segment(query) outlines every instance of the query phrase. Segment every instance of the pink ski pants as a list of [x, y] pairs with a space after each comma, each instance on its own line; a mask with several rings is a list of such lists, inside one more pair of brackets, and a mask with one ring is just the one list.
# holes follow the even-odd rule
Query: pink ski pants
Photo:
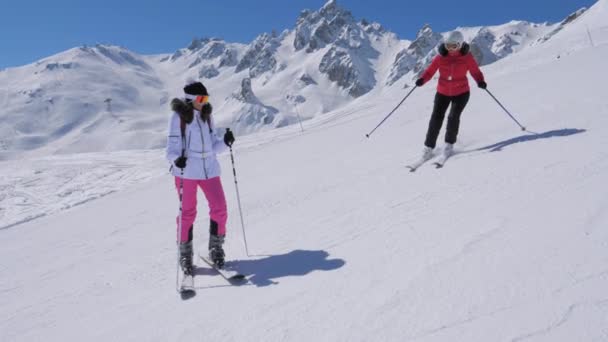
[[[227, 207], [224, 193], [220, 177], [216, 177], [206, 180], [199, 180], [183, 179], [182, 216], [182, 229], [180, 233], [180, 242], [188, 241], [190, 229], [195, 220], [197, 213], [197, 191], [200, 186], [208, 202], [210, 219], [214, 221], [218, 224], [218, 235], [225, 235], [226, 231], [227, 213]], [[175, 184], [179, 199], [180, 183], [181, 181], [179, 177], [175, 177]], [[176, 219], [179, 230], [179, 214]]]

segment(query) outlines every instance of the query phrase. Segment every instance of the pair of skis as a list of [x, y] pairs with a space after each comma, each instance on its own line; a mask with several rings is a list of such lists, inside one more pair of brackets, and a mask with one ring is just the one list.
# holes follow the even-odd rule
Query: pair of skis
[[[437, 169], [442, 168], [450, 157], [453, 156], [454, 152], [449, 152], [451, 153], [442, 153], [433, 163], [433, 164]], [[413, 163], [412, 163], [405, 166], [411, 171], [409, 172], [415, 172], [417, 169], [428, 161], [434, 158], [432, 155], [427, 158], [423, 157]]]
[[[239, 272], [231, 266], [230, 262], [226, 263], [222, 268], [217, 267], [207, 256], [199, 255], [200, 259], [215, 270], [216, 272], [232, 285], [236, 285], [244, 283], [247, 279], [245, 275]], [[194, 284], [194, 275], [183, 275], [179, 292], [183, 300], [184, 299], [188, 299], [194, 297], [196, 294], [196, 290]]]

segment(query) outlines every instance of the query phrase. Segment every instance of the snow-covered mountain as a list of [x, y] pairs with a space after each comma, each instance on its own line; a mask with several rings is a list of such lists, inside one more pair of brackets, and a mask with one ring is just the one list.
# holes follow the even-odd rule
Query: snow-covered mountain
[[[147, 59], [123, 48], [99, 45], [94, 47], [75, 48], [24, 67], [8, 69], [0, 74], [0, 100], [2, 104], [0, 131], [5, 152], [16, 152], [37, 149], [53, 152], [73, 152], [108, 149], [119, 149], [129, 145], [133, 148], [151, 148], [163, 141], [158, 135], [164, 122], [157, 114], [159, 106], [167, 96], [164, 92], [164, 83]], [[109, 137], [105, 131], [116, 132]]]
[[[175, 219], [179, 211], [178, 198], [161, 149], [57, 155], [0, 162], [0, 341], [358, 341], [508, 341], [515, 342], [608, 341], [608, 133], [608, 106], [604, 100], [608, 53], [608, 0], [602, 0], [550, 38], [484, 67], [490, 89], [530, 132], [522, 132], [486, 92], [474, 87], [463, 117], [454, 157], [439, 171], [428, 163], [412, 174], [403, 166], [420, 155], [435, 90], [430, 84], [418, 89], [369, 140], [364, 137], [404, 96], [402, 84], [370, 90], [378, 96], [363, 95], [328, 113], [306, 119], [303, 133], [297, 124], [238, 137], [233, 149], [241, 198], [237, 201], [230, 154], [219, 155], [229, 212], [226, 254], [249, 279], [243, 286], [232, 286], [200, 262], [195, 275], [196, 296], [183, 302], [175, 290], [176, 254]], [[228, 100], [237, 108], [250, 104], [289, 102], [308, 111], [315, 88], [329, 85], [315, 66], [305, 70], [288, 65], [282, 72], [252, 76], [245, 70], [232, 81], [230, 69], [217, 66], [220, 78], [236, 84], [226, 88]], [[208, 218], [206, 204], [201, 193], [193, 236], [197, 252], [206, 250]], [[150, 65], [172, 66], [165, 55], [138, 59]], [[290, 85], [273, 96], [262, 86], [264, 82]], [[276, 66], [286, 61], [284, 43], [276, 51]], [[117, 127], [105, 122], [98, 128], [110, 138]], [[398, 42], [392, 46], [392, 60], [407, 44]], [[390, 63], [375, 69], [378, 75], [390, 75]], [[239, 203], [243, 209], [245, 230], [240, 229]], [[304, 48], [296, 53], [301, 62], [309, 55]], [[244, 231], [251, 255], [245, 255]], [[236, 54], [241, 57], [246, 49], [236, 48]]]
[[[163, 145], [169, 99], [180, 95], [184, 80], [190, 77], [202, 79], [209, 89], [219, 125], [233, 128], [239, 134], [280, 127], [309, 119], [340, 108], [366, 95], [383, 93], [394, 87], [401, 89], [411, 84], [436, 53], [436, 46], [449, 32], [436, 32], [428, 25], [422, 27], [413, 41], [400, 39], [379, 24], [357, 19], [334, 0], [330, 0], [318, 11], [304, 10], [296, 20], [294, 28], [280, 33], [262, 33], [249, 44], [229, 43], [217, 38], [194, 39], [190, 45], [171, 54], [152, 56], [140, 55], [122, 47], [101, 45], [75, 48], [28, 65], [0, 71], [0, 136], [0, 159], [19, 157], [26, 152], [33, 155], [94, 151], [107, 151], [159, 147]], [[585, 13], [581, 9], [558, 24], [539, 24], [517, 21], [490, 27], [460, 27], [480, 64], [486, 65], [539, 44], [546, 44]], [[245, 101], [233, 95], [244, 91], [254, 93], [256, 100]]]

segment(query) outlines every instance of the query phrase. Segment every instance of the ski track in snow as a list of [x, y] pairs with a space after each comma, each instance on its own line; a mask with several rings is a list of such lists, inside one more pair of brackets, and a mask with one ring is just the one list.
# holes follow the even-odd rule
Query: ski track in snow
[[[570, 305], [561, 316], [557, 321], [546, 327], [526, 334], [515, 338], [510, 341], [515, 342], [519, 342], [528, 340], [535, 339], [544, 335], [548, 335], [558, 328], [564, 325], [571, 319], [575, 312], [583, 307], [588, 306], [595, 306], [604, 308], [608, 314], [608, 298], [603, 300], [599, 300], [591, 303], [579, 303]], [[604, 335], [604, 337], [608, 337], [608, 335]]]
[[161, 168], [166, 165], [163, 160], [163, 151], [150, 151], [111, 153], [94, 153], [57, 156], [28, 160], [7, 161], [0, 163], [0, 188], [3, 192], [0, 196], [0, 230], [8, 229], [33, 220], [78, 206], [114, 193], [132, 185], [146, 182], [165, 173]]

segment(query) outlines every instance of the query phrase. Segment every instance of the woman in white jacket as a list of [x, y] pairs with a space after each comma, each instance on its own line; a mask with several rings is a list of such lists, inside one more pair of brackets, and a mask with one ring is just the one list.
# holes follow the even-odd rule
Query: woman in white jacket
[[[171, 106], [173, 112], [169, 121], [169, 126], [166, 153], [167, 160], [172, 163], [171, 172], [175, 179], [175, 185], [179, 196], [181, 191], [182, 212], [181, 217], [181, 229], [179, 236], [180, 264], [184, 273], [190, 275], [193, 269], [192, 262], [193, 251], [192, 246], [192, 231], [197, 212], [197, 188], [201, 188], [209, 204], [210, 226], [209, 249], [209, 258], [219, 267], [223, 267], [225, 255], [222, 247], [226, 233], [227, 211], [225, 197], [220, 178], [220, 166], [215, 155], [223, 151], [235, 141], [233, 133], [227, 130], [222, 141], [215, 135], [211, 104], [208, 102], [209, 96], [207, 90], [201, 82], [190, 82], [184, 87], [185, 99], [172, 99]], [[179, 215], [176, 220], [179, 229]]]

